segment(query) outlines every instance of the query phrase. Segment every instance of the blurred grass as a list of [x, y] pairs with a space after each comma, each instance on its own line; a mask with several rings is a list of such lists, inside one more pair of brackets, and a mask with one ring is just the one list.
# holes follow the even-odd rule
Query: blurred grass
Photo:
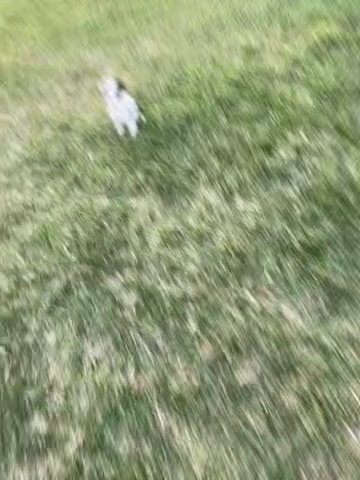
[[[0, 473], [6, 479], [138, 478], [199, 479], [358, 479], [360, 474], [359, 245], [360, 8], [355, 1], [306, 0], [208, 1], [171, 0], [95, 1], [21, 1], [0, 3], [1, 72], [0, 253]], [[116, 137], [106, 116], [97, 88], [98, 79], [108, 67], [124, 78], [145, 109], [148, 123], [136, 142]]]

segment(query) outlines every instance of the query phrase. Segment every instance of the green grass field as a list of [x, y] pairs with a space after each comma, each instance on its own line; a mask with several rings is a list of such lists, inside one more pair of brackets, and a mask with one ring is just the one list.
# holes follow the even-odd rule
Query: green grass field
[[[0, 478], [8, 480], [132, 479], [347, 480], [360, 479], [360, 6], [357, 0], [63, 0], [5, 0], [0, 3], [0, 148]], [[145, 110], [148, 123], [136, 141], [118, 138], [108, 119], [96, 84], [108, 68], [124, 79]]]

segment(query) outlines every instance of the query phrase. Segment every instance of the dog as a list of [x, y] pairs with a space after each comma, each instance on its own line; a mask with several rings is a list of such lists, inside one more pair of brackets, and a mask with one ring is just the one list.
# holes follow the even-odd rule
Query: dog
[[122, 81], [115, 78], [107, 78], [102, 81], [101, 90], [104, 97], [108, 114], [118, 134], [122, 136], [127, 133], [132, 137], [136, 137], [138, 133], [140, 120], [141, 121], [145, 122], [145, 118], [135, 100], [131, 95]]

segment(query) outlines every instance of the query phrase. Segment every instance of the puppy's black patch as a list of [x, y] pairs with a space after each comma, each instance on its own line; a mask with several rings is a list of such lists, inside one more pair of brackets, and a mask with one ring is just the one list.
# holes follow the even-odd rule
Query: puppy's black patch
[[123, 90], [127, 90], [125, 83], [121, 80], [117, 78], [118, 79], [114, 79], [116, 80], [117, 88], [119, 92]]

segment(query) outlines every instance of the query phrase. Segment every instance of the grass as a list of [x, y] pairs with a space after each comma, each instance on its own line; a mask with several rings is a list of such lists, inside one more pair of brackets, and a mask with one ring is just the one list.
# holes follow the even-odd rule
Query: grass
[[[358, 479], [360, 474], [360, 339], [359, 331], [360, 229], [360, 7], [351, 0], [222, 0], [172, 0], [92, 1], [19, 0], [0, 4], [1, 71], [0, 260], [0, 473], [6, 479], [172, 479], [313, 480]], [[136, 141], [117, 138], [105, 114], [97, 88], [98, 77], [109, 67], [120, 73], [140, 100], [149, 122]]]

